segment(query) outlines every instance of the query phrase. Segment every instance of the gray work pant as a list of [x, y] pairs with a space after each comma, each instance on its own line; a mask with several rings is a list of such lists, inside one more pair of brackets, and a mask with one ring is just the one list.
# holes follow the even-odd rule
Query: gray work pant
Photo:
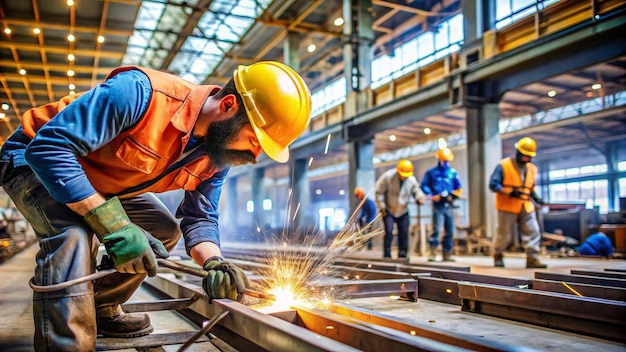
[[519, 214], [498, 211], [498, 224], [496, 241], [495, 246], [495, 253], [500, 254], [504, 253], [511, 244], [515, 243], [517, 234], [516, 227], [520, 230], [522, 245], [527, 255], [527, 258], [537, 258], [540, 251], [540, 244], [541, 236], [535, 212], [528, 213], [523, 209]]
[[[63, 204], [56, 202], [28, 167], [13, 168], [10, 163], [1, 163], [0, 181], [4, 181], [3, 188], [12, 199], [18, 209], [32, 226], [38, 239], [40, 248], [36, 256], [36, 265], [33, 280], [34, 285], [51, 285], [86, 276], [95, 272], [97, 250], [99, 242], [83, 219]], [[33, 313], [35, 325], [34, 347], [38, 351], [94, 351], [96, 347], [96, 316], [110, 316], [118, 305], [128, 300], [145, 278], [147, 274], [132, 274], [114, 273], [96, 281], [75, 285], [64, 290], [46, 293], [35, 292], [33, 298]], [[181, 235], [177, 220], [153, 194], [144, 194], [136, 197], [120, 200], [131, 221], [144, 229], [163, 242], [168, 251], [174, 248]]]

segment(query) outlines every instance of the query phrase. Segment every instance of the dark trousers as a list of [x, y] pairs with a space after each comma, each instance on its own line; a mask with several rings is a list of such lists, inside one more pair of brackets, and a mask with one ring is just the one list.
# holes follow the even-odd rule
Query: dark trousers
[[384, 242], [384, 257], [391, 257], [391, 245], [393, 238], [393, 232], [394, 224], [397, 224], [398, 247], [398, 257], [406, 257], [407, 253], [408, 243], [409, 215], [407, 213], [396, 218], [388, 212], [384, 219], [384, 227], [385, 231]]
[[[99, 243], [93, 232], [79, 215], [75, 213], [64, 204], [56, 202], [29, 167], [13, 168], [10, 162], [2, 162], [0, 172], [0, 180], [5, 191], [11, 198], [17, 208], [34, 229], [40, 248], [36, 256], [35, 270], [33, 281], [34, 285], [53, 285], [86, 276], [95, 272], [97, 251]], [[96, 315], [109, 316], [120, 304], [128, 300], [145, 278], [146, 274], [132, 274], [114, 273], [96, 281], [72, 286], [64, 290], [45, 293], [35, 292], [33, 298], [33, 313], [35, 325], [34, 347], [38, 351], [93, 351], [96, 347]], [[175, 218], [153, 194], [144, 194], [136, 197], [121, 200], [123, 206], [132, 222], [141, 227], [163, 242], [167, 250], [172, 250], [182, 234]]]

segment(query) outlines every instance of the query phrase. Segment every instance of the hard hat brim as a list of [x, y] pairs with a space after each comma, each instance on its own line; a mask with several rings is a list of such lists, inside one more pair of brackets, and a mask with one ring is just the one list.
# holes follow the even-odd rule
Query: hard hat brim
[[414, 175], [414, 173], [412, 172], [402, 172], [398, 171], [398, 174], [403, 177], [409, 177]]
[[536, 156], [536, 152], [533, 152], [523, 151], [521, 147], [520, 149], [519, 143], [516, 143], [514, 146], [518, 152], [519, 151], [522, 154], [529, 157], [534, 157]]
[[275, 161], [280, 163], [284, 163], [288, 161], [290, 156], [289, 149], [288, 147], [282, 147], [277, 143], [261, 129], [250, 119], [250, 122], [253, 129], [261, 147], [263, 151], [267, 156]]

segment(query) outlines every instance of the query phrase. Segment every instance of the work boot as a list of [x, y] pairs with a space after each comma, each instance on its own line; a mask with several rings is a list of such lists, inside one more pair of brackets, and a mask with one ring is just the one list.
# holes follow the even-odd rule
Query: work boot
[[495, 253], [494, 256], [494, 267], [503, 267], [505, 266], [503, 260], [503, 254], [501, 253]]
[[528, 257], [527, 260], [526, 264], [526, 268], [539, 268], [539, 269], [543, 268], [547, 268], [547, 265], [539, 261], [540, 260], [534, 257]]
[[428, 257], [428, 261], [434, 262], [435, 260], [436, 262], [436, 247], [430, 247]]
[[446, 262], [456, 262], [454, 261], [456, 260], [451, 257], [452, 253], [451, 251], [447, 252], [444, 252], [443, 255], [443, 261]]
[[406, 258], [407, 256], [407, 252], [403, 250], [400, 250], [398, 253], [398, 258]]
[[129, 338], [138, 337], [150, 334], [153, 330], [148, 314], [130, 314], [124, 313], [119, 307], [113, 317], [97, 317], [97, 327], [98, 333], [106, 337], [125, 338]]

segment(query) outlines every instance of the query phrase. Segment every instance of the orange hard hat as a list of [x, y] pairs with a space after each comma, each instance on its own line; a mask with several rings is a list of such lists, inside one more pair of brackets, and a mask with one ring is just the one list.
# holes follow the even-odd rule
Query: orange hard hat
[[282, 63], [274, 61], [263, 61], [247, 66], [240, 65], [234, 72], [233, 77], [236, 89], [242, 98], [244, 106], [253, 129], [261, 147], [268, 157], [278, 162], [286, 162], [289, 158], [289, 147], [306, 129], [309, 123], [312, 106], [310, 91], [301, 76], [290, 67]]
[[413, 176], [413, 172], [414, 170], [412, 162], [406, 159], [402, 159], [397, 165], [397, 172], [400, 176], [405, 177]]
[[522, 137], [515, 145], [515, 147], [517, 151], [526, 156], [533, 157], [537, 156], [536, 155], [537, 146], [535, 140], [529, 137]]
[[363, 198], [365, 194], [365, 191], [363, 187], [356, 187], [354, 191], [354, 195], [359, 199]]
[[436, 156], [439, 160], [444, 161], [452, 161], [454, 158], [453, 152], [448, 148], [443, 148], [438, 150]]

